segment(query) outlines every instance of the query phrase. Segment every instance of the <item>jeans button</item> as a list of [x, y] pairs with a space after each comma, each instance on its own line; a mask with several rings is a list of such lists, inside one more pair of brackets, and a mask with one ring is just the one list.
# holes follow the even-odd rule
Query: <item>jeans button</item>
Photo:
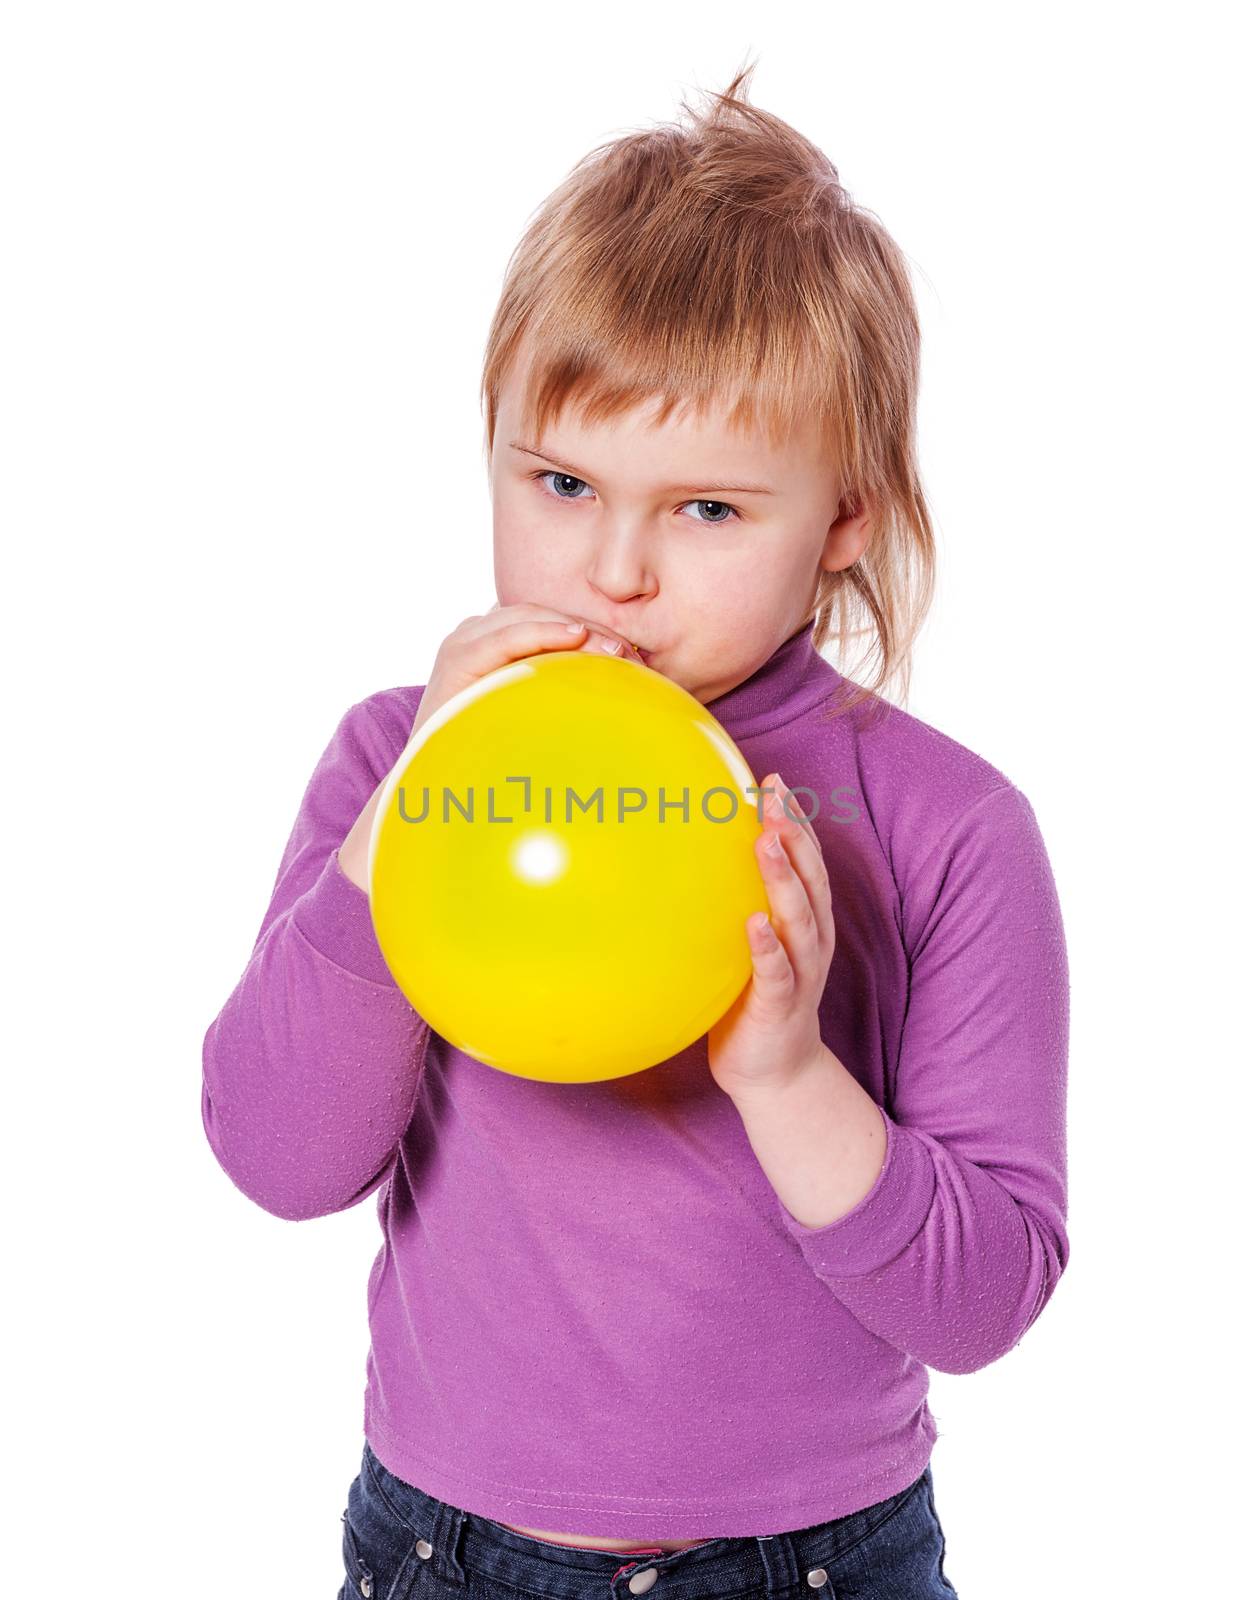
[[819, 1567], [808, 1571], [806, 1580], [809, 1586], [814, 1587], [820, 1587], [828, 1581], [826, 1569]]
[[429, 1541], [423, 1539], [419, 1539], [416, 1544], [416, 1551], [422, 1560], [427, 1560], [432, 1556], [433, 1548]]
[[629, 1579], [628, 1588], [631, 1594], [638, 1595], [646, 1592], [654, 1585], [658, 1578], [658, 1574], [655, 1568], [649, 1568], [636, 1574]]

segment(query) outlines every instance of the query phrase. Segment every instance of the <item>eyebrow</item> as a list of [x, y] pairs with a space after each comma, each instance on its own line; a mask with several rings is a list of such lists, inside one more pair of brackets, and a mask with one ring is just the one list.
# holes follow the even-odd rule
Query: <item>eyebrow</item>
[[[683, 493], [693, 496], [701, 494], [714, 484], [717, 489], [730, 493], [771, 495], [776, 492], [767, 486], [718, 480], [708, 480], [703, 483], [670, 485], [662, 492], [669, 493]], [[558, 461], [553, 457], [519, 441], [510, 441], [510, 448], [550, 462], [562, 472], [586, 481], [584, 474], [572, 466]]]

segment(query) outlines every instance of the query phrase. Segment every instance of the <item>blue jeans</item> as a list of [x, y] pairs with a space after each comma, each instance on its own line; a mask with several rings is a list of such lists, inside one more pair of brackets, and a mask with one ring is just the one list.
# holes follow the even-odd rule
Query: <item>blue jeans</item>
[[351, 1484], [342, 1521], [345, 1577], [336, 1600], [623, 1600], [654, 1590], [650, 1600], [726, 1600], [737, 1595], [769, 1600], [948, 1600], [957, 1593], [943, 1573], [945, 1538], [935, 1509], [930, 1466], [911, 1484], [889, 1498], [841, 1518], [775, 1536], [715, 1538], [683, 1551], [649, 1556], [563, 1546], [519, 1534], [490, 1519], [450, 1506], [391, 1474], [365, 1441], [360, 1472]]

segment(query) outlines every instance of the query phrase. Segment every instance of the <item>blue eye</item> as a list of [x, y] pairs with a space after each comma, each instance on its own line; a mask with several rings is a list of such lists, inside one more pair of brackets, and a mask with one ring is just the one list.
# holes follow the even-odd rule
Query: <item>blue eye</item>
[[[701, 516], [695, 519], [706, 526], [717, 526], [730, 520], [741, 520], [741, 513], [737, 508], [722, 501], [702, 499], [685, 502], [684, 505], [693, 505], [701, 508], [715, 507], [727, 512], [728, 516], [719, 516], [705, 519]], [[585, 481], [570, 474], [555, 470], [539, 471], [531, 475], [541, 486], [548, 479], [556, 480], [558, 484], [589, 488]], [[560, 487], [547, 490], [556, 498], [572, 500], [584, 497], [578, 493], [565, 493]]]
[[695, 520], [703, 521], [704, 525], [715, 526], [740, 516], [736, 509], [724, 502], [709, 500], [693, 500], [685, 503], [689, 505], [695, 505], [702, 508], [711, 506], [720, 508], [730, 513], [729, 517], [718, 517], [706, 520], [701, 517]]
[[[557, 471], [547, 471], [536, 474], [539, 481], [549, 478], [553, 478], [567, 484], [580, 484], [586, 487], [590, 487], [581, 480], [569, 474]], [[557, 498], [573, 499], [581, 497], [574, 494], [565, 494], [558, 490], [554, 490]]]

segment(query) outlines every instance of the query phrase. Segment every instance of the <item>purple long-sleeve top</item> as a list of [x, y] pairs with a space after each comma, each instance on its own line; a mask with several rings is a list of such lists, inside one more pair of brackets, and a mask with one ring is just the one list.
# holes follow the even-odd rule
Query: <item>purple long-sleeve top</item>
[[829, 714], [849, 684], [815, 648], [809, 623], [747, 679], [708, 704], [760, 780], [775, 768], [810, 813], [831, 878], [837, 942], [819, 1012], [822, 1039], [879, 1105], [887, 1139], [884, 1164], [869, 1193], [831, 1226], [809, 1229], [786, 1211], [756, 1158], [735, 1105], [709, 1075], [705, 1038], [644, 1073], [593, 1083], [544, 1083], [500, 1072], [455, 1049], [416, 1013], [391, 976], [374, 936], [367, 895], [340, 870], [337, 847], [408, 743], [422, 687], [373, 693], [345, 713], [309, 780], [250, 959], [204, 1039], [202, 1117], [211, 1148], [236, 1187], [270, 1214], [298, 1221], [341, 1211], [375, 1192], [382, 1239], [369, 1279], [364, 1435], [390, 1471], [441, 1499], [485, 1518], [638, 1542], [774, 1534], [842, 1516], [893, 1494], [921, 1474], [936, 1440], [926, 1369], [972, 1373], [1011, 1351], [1047, 1304], [1066, 1264], [1066, 1096], [1069, 990], [1063, 923], [1048, 857], [1029, 801], [996, 767], [896, 706]]

